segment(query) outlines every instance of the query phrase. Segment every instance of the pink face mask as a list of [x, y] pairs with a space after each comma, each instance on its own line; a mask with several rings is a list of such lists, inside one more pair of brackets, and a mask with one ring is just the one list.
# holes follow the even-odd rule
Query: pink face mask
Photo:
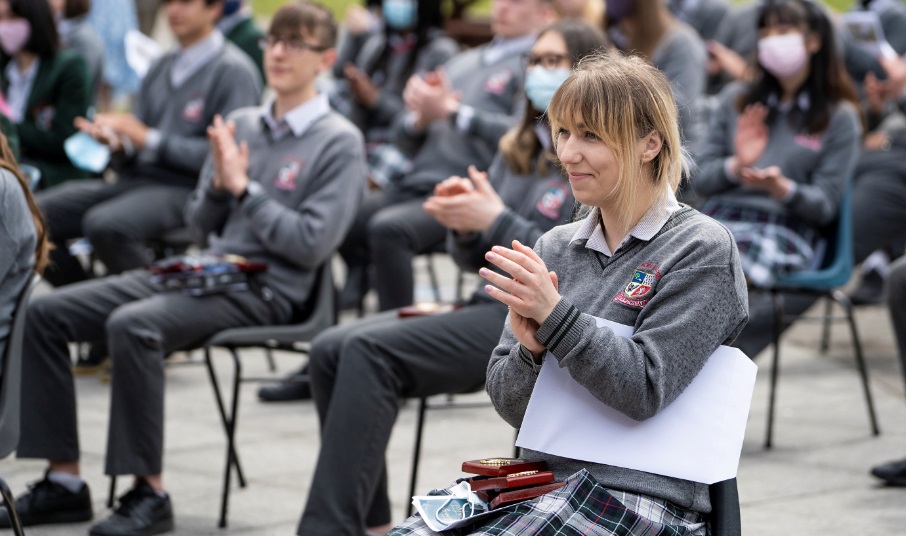
[[803, 35], [799, 33], [788, 33], [790, 34], [779, 35], [762, 38], [758, 42], [758, 59], [763, 68], [777, 78], [786, 78], [796, 74], [799, 70], [810, 58], [806, 49]]
[[30, 38], [31, 30], [30, 24], [24, 19], [12, 20], [0, 21], [0, 49], [8, 56], [14, 56], [21, 51]]

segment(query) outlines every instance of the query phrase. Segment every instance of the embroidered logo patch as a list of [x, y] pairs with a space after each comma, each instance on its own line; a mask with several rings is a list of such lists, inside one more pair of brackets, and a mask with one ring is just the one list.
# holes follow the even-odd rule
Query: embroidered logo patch
[[653, 290], [661, 276], [657, 266], [650, 263], [644, 263], [635, 270], [630, 280], [624, 288], [612, 301], [620, 303], [628, 306], [642, 308], [651, 300]]
[[298, 160], [291, 160], [283, 164], [274, 182], [275, 188], [286, 191], [296, 191], [297, 183], [298, 176], [302, 168], [303, 163]]
[[182, 116], [185, 121], [193, 123], [200, 122], [203, 118], [203, 114], [205, 102], [203, 98], [199, 97], [200, 98], [193, 99], [187, 103], [183, 110]]
[[41, 105], [34, 108], [33, 112], [35, 119], [35, 123], [38, 129], [46, 131], [50, 130], [56, 114], [56, 107], [49, 105]]
[[509, 82], [513, 76], [513, 72], [509, 69], [505, 69], [495, 73], [486, 80], [484, 86], [484, 90], [495, 95], [501, 95], [504, 93]]
[[538, 202], [536, 206], [537, 210], [543, 215], [552, 220], [557, 220], [560, 218], [561, 208], [568, 197], [565, 188], [559, 185], [555, 185], [550, 188], [542, 197]]
[[798, 145], [816, 152], [820, 151], [822, 147], [822, 140], [820, 135], [808, 135], [800, 134], [794, 137], [794, 142]]

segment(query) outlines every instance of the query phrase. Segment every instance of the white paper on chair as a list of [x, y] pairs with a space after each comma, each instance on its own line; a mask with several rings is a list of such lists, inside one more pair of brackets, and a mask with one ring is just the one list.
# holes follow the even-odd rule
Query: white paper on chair
[[[708, 359], [703, 368], [679, 397], [653, 417], [644, 421], [635, 421], [601, 402], [572, 378], [566, 368], [561, 368], [553, 355], [547, 355], [532, 394], [516, 444], [521, 447], [562, 457], [627, 468], [709, 484], [736, 477], [757, 370], [756, 365], [738, 349], [721, 346]], [[597, 318], [598, 327], [609, 327], [617, 336], [632, 337], [633, 327]]]

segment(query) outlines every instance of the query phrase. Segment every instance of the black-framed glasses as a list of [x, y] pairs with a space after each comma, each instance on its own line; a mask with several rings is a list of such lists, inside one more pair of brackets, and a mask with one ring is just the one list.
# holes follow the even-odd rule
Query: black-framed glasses
[[278, 43], [282, 43], [286, 51], [291, 54], [299, 54], [306, 50], [310, 50], [314, 52], [324, 52], [330, 48], [329, 46], [311, 44], [300, 38], [279, 38], [275, 36], [268, 36], [259, 40], [259, 45], [262, 50], [275, 48]]
[[547, 69], [554, 69], [560, 67], [565, 62], [570, 60], [569, 56], [564, 54], [541, 54], [537, 55], [530, 53], [523, 54], [523, 62], [526, 68], [531, 68], [539, 65]]

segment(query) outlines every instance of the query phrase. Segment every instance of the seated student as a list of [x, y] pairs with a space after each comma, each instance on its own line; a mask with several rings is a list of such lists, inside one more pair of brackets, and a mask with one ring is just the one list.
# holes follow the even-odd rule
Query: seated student
[[[322, 428], [322, 446], [306, 506], [296, 533], [307, 536], [361, 536], [367, 526], [370, 532], [380, 534], [391, 520], [384, 455], [398, 410], [399, 399], [478, 389], [484, 383], [486, 364], [504, 322], [506, 308], [488, 297], [479, 287], [463, 309], [441, 315], [402, 319], [393, 311], [327, 330], [313, 341], [310, 363], [311, 384]], [[448, 229], [447, 241], [454, 259], [462, 267], [472, 269], [488, 266], [481, 255], [492, 246], [518, 240], [531, 243], [556, 224], [567, 222], [573, 210], [567, 181], [551, 154], [549, 128], [542, 114], [555, 90], [580, 58], [607, 45], [602, 30], [580, 21], [560, 21], [543, 31], [529, 53], [525, 89], [529, 99], [521, 123], [502, 138], [499, 152], [487, 174], [470, 167], [469, 178], [452, 177], [440, 183], [424, 204], [425, 211]]]
[[2, 90], [12, 114], [11, 118], [16, 127], [20, 144], [21, 162], [36, 166], [42, 172], [42, 187], [50, 188], [66, 180], [87, 177], [87, 173], [73, 166], [64, 150], [64, 141], [77, 131], [72, 121], [86, 113], [90, 104], [90, 86], [85, 61], [74, 51], [60, 49], [57, 31], [49, 5], [43, 0], [0, 0], [0, 67], [3, 81]]
[[707, 198], [701, 210], [727, 225], [735, 236], [747, 278], [756, 287], [769, 287], [779, 275], [808, 267], [814, 260], [819, 228], [836, 219], [843, 190], [855, 167], [861, 130], [855, 94], [836, 51], [831, 23], [822, 10], [807, 0], [779, 0], [764, 5], [758, 17], [759, 36], [757, 74], [751, 83], [729, 85], [720, 96], [721, 100], [709, 127], [706, 148], [691, 181], [694, 192]]
[[[79, 475], [79, 449], [74, 386], [67, 342], [95, 340], [106, 335], [114, 367], [105, 472], [110, 475], [135, 474], [135, 487], [123, 496], [111, 517], [96, 524], [89, 533], [95, 536], [154, 534], [174, 530], [172, 507], [162, 481], [164, 358], [176, 349], [197, 345], [215, 333], [228, 328], [286, 323], [303, 310], [312, 292], [317, 270], [331, 258], [354, 217], [366, 177], [362, 136], [353, 125], [330, 109], [325, 96], [315, 93], [315, 76], [330, 68], [335, 56], [336, 25], [329, 11], [318, 3], [288, 2], [273, 15], [265, 57], [266, 71], [276, 99], [264, 106], [236, 110], [226, 124], [218, 117], [209, 131], [212, 154], [187, 205], [186, 218], [195, 234], [209, 236], [208, 254], [236, 254], [268, 265], [267, 272], [251, 280], [248, 290], [196, 296], [163, 291], [149, 280], [149, 271], [137, 270], [68, 286], [35, 299], [29, 306], [22, 375], [22, 427], [17, 456], [49, 460], [46, 476], [16, 501], [16, 507], [24, 525], [86, 521], [93, 517], [89, 489]], [[5, 509], [0, 519], [8, 527]]]
[[90, 83], [90, 94], [93, 101], [101, 87], [105, 53], [102, 42], [95, 31], [88, 22], [88, 14], [91, 8], [91, 0], [48, 0], [57, 23], [57, 27], [62, 46], [72, 50], [79, 54], [85, 62], [88, 70], [88, 79]]
[[179, 45], [178, 49], [165, 55], [154, 64], [146, 75], [133, 113], [106, 113], [96, 115], [92, 121], [80, 119], [77, 126], [125, 157], [119, 180], [112, 184], [99, 179], [73, 182], [40, 194], [37, 199], [47, 218], [51, 239], [56, 246], [47, 278], [55, 287], [87, 279], [87, 275], [77, 259], [69, 255], [66, 241], [84, 236], [90, 240], [95, 255], [112, 275], [144, 266], [150, 261], [145, 242], [184, 225], [182, 209], [208, 153], [205, 130], [216, 114], [226, 114], [240, 107], [258, 104], [261, 86], [250, 59], [223, 38], [214, 26], [220, 15], [223, 0], [169, 0], [165, 5], [168, 20]]
[[668, 7], [675, 16], [692, 27], [705, 42], [714, 39], [721, 27], [723, 21], [729, 13], [731, 8], [727, 0], [668, 0]]
[[[555, 94], [548, 111], [557, 156], [568, 176], [575, 199], [588, 208], [580, 220], [554, 228], [539, 239], [533, 249], [515, 240], [510, 247], [495, 246], [485, 256], [499, 271], [482, 270], [486, 292], [509, 308], [508, 318], [487, 369], [487, 390], [498, 413], [509, 425], [520, 429], [543, 360], [553, 359], [598, 400], [634, 420], [647, 420], [672, 403], [689, 385], [718, 346], [731, 343], [746, 322], [747, 296], [738, 253], [728, 229], [689, 207], [680, 205], [674, 197], [685, 166], [675, 104], [665, 75], [641, 58], [613, 52], [583, 63]], [[500, 512], [460, 529], [459, 534], [580, 534], [609, 535], [666, 534], [702, 535], [710, 533], [706, 516], [711, 510], [708, 485], [626, 468], [566, 458], [522, 448], [520, 458], [543, 461], [566, 486], [532, 501], [501, 508]], [[389, 535], [435, 535], [416, 515]], [[609, 327], [596, 327], [595, 316], [636, 328], [632, 338], [617, 337]], [[641, 272], [651, 288], [632, 284]]]
[[251, 7], [247, 5], [246, 0], [224, 0], [223, 16], [218, 23], [218, 28], [224, 35], [226, 39], [235, 45], [249, 56], [257, 67], [262, 80], [265, 78], [263, 62], [263, 53], [261, 41], [264, 36], [263, 32], [257, 27]]
[[21, 293], [36, 272], [41, 274], [48, 260], [49, 244], [43, 218], [30, 192], [28, 180], [18, 168], [15, 158], [4, 136], [0, 133], [0, 360], [3, 359], [17, 303]]
[[331, 101], [334, 107], [353, 121], [364, 132], [369, 159], [370, 186], [380, 189], [393, 189], [395, 184], [411, 167], [410, 159], [392, 144], [391, 126], [400, 114], [404, 113], [403, 90], [407, 80], [413, 75], [421, 75], [436, 70], [458, 52], [458, 44], [443, 33], [443, 17], [440, 4], [435, 0], [394, 0], [383, 4], [384, 31], [373, 35], [363, 45], [354, 63], [348, 63], [344, 68], [343, 78], [345, 83], [340, 84]]
[[699, 154], [704, 137], [704, 126], [697, 121], [698, 112], [703, 103], [706, 78], [706, 51], [702, 40], [690, 26], [673, 15], [662, 0], [612, 0], [607, 3], [607, 19], [613, 41], [620, 49], [639, 53], [664, 72], [671, 84], [672, 91], [680, 114], [680, 125], [684, 146], [694, 154]]
[[446, 230], [421, 210], [421, 204], [437, 183], [450, 176], [464, 174], [468, 164], [484, 170], [491, 162], [499, 139], [515, 121], [521, 104], [519, 93], [522, 87], [521, 55], [530, 48], [537, 32], [554, 19], [550, 0], [491, 0], [492, 28], [496, 37], [491, 43], [458, 54], [436, 72], [412, 76], [406, 84], [404, 96], [408, 112], [398, 120], [395, 130], [397, 146], [413, 159], [412, 168], [391, 190], [376, 192], [367, 197], [342, 250], [353, 276], [349, 283], [355, 286], [346, 293], [345, 303], [357, 303], [357, 297], [366, 291], [367, 266], [370, 261], [374, 268], [374, 287], [377, 291], [380, 311], [388, 310], [411, 304], [414, 290], [412, 259], [416, 254], [442, 244]]
[[[899, 354], [901, 370], [906, 381], [906, 256], [894, 263], [891, 269], [889, 279], [889, 289], [887, 302], [889, 306]], [[872, 468], [871, 474], [883, 480], [886, 485], [906, 487], [906, 458], [899, 460], [881, 464]]]

